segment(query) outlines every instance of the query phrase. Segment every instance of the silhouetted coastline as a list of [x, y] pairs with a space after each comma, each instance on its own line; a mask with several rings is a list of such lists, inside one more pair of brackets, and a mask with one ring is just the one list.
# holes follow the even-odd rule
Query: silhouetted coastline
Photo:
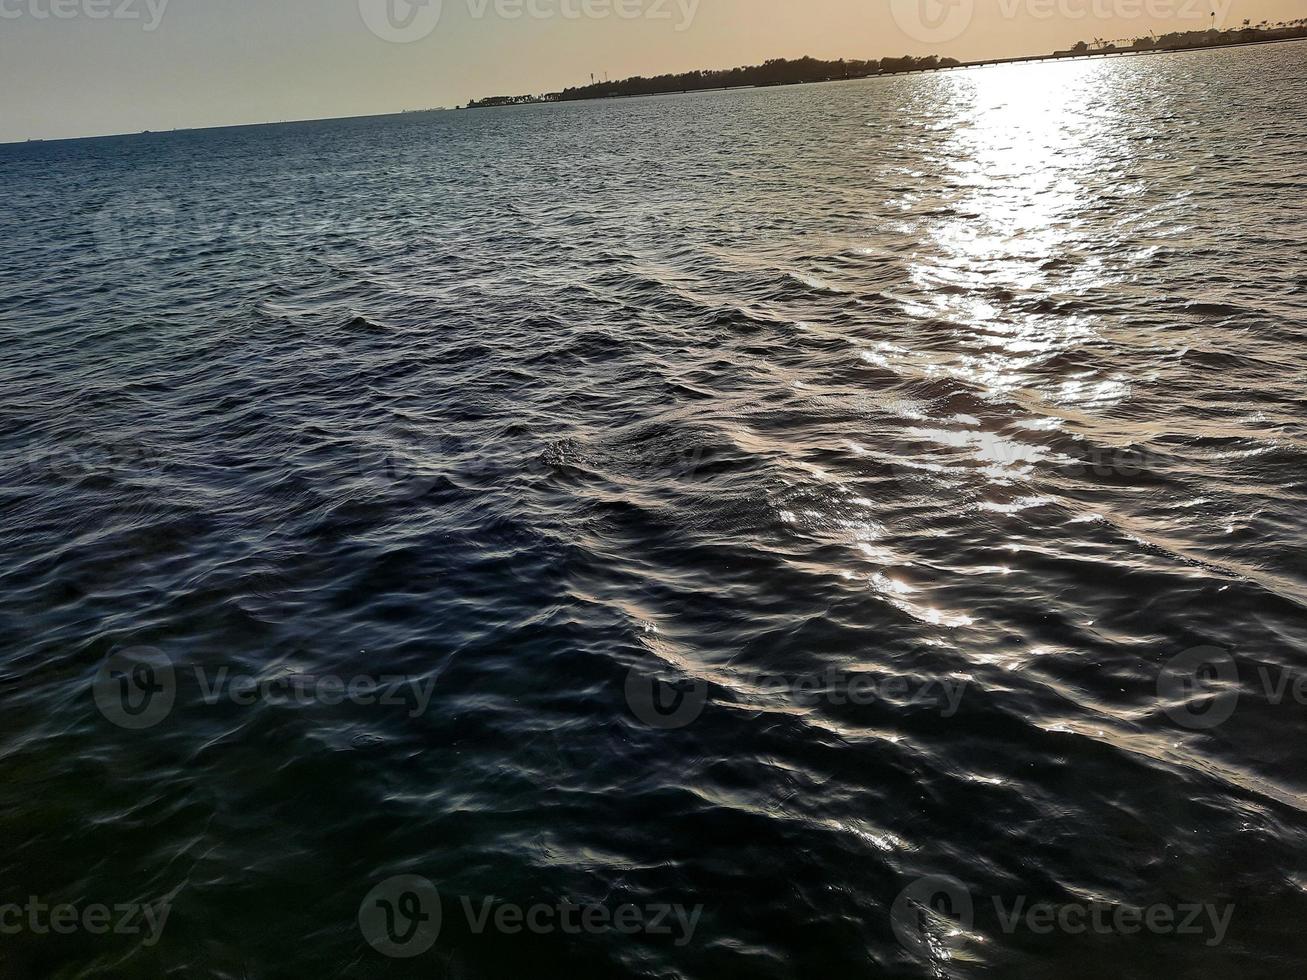
[[792, 60], [777, 58], [758, 65], [719, 70], [701, 70], [650, 77], [638, 76], [616, 81], [605, 81], [538, 95], [498, 96], [468, 102], [468, 108], [490, 108], [516, 105], [615, 98], [737, 88], [818, 83], [906, 73], [1036, 61], [1168, 52], [1293, 40], [1307, 38], [1307, 18], [1287, 23], [1253, 26], [1247, 20], [1239, 29], [1180, 32], [1136, 38], [1123, 47], [1116, 42], [1078, 42], [1073, 48], [1048, 54], [962, 62], [954, 58], [901, 56], [878, 59], [825, 61], [809, 57]]
[[1129, 44], [1123, 48], [1116, 42], [1088, 42], [1082, 40], [1069, 50], [1056, 52], [1056, 56], [1065, 57], [1133, 52], [1160, 51], [1179, 51], [1210, 47], [1219, 47], [1299, 39], [1307, 37], [1307, 17], [1296, 21], [1272, 24], [1264, 22], [1254, 27], [1248, 19], [1238, 29], [1174, 32], [1163, 35], [1149, 35], [1128, 40]]
[[544, 102], [560, 102], [734, 88], [802, 84], [863, 78], [885, 73], [957, 67], [963, 63], [951, 58], [903, 56], [869, 61], [851, 60], [825, 61], [809, 57], [791, 60], [781, 58], [768, 60], [762, 64], [722, 70], [699, 70], [676, 74], [667, 74], [648, 78], [639, 76], [617, 81], [606, 81], [536, 96], [500, 96], [470, 102], [468, 108], [483, 108]]

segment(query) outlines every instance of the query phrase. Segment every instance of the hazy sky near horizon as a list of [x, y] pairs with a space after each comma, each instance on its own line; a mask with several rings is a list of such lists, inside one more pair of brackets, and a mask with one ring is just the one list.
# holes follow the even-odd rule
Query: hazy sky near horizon
[[487, 95], [550, 91], [588, 82], [591, 72], [617, 77], [754, 63], [773, 57], [876, 58], [890, 55], [935, 53], [964, 59], [1048, 52], [1082, 39], [1134, 37], [1154, 31], [1206, 29], [1215, 5], [1225, 25], [1307, 17], [1307, 0], [418, 0], [418, 7], [405, 0], [0, 0], [0, 142], [375, 113], [456, 104]]

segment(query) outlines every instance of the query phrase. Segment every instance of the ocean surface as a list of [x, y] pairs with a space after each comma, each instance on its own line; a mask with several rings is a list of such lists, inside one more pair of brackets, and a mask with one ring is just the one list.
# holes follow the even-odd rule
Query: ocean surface
[[[824, 85], [0, 146], [0, 555], [0, 977], [853, 978], [1284, 978], [1307, 966], [1307, 48], [1307, 44], [904, 76]], [[42, 928], [40, 905], [166, 908], [162, 929]], [[600, 908], [588, 925], [513, 928], [512, 908]], [[1064, 909], [1114, 909], [1100, 929]], [[1049, 904], [1053, 927], [1010, 911]]]

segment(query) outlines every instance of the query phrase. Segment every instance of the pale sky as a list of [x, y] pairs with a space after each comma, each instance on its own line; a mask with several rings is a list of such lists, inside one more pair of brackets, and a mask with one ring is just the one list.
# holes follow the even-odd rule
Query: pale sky
[[[1081, 39], [1134, 37], [1152, 30], [1206, 29], [1214, 4], [1227, 24], [1307, 17], [1307, 0], [420, 0], [429, 6], [409, 8], [407, 0], [0, 0], [0, 142], [376, 113], [456, 104], [487, 95], [550, 91], [588, 82], [591, 71], [616, 77], [755, 63], [771, 57], [876, 58], [891, 55], [936, 53], [961, 59], [1049, 52]], [[418, 38], [405, 44], [383, 39], [365, 22], [365, 11], [382, 32]]]

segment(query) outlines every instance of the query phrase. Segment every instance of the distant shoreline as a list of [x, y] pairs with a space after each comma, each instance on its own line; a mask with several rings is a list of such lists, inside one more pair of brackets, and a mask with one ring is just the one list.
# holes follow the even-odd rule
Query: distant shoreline
[[[767, 85], [748, 84], [698, 89], [600, 96], [584, 99], [567, 100], [567, 102], [600, 101], [688, 94], [698, 91], [732, 91], [857, 81], [876, 78], [935, 72], [949, 72], [981, 67], [1015, 64], [1041, 63], [1125, 57], [1154, 54], [1173, 54], [1302, 41], [1307, 41], [1305, 37], [1267, 39], [1200, 46], [1150, 49], [1142, 50], [1126, 49], [1080, 53], [1061, 52], [1048, 55], [1026, 56], [1002, 59], [989, 59], [928, 68], [914, 68], [880, 72], [867, 76], [778, 83]], [[543, 100], [535, 102], [501, 106], [469, 106], [469, 108], [512, 108], [518, 105], [543, 105], [566, 104], [562, 99], [556, 102]]]
[[819, 61], [808, 57], [792, 61], [777, 59], [760, 65], [726, 70], [689, 72], [652, 78], [637, 77], [615, 82], [598, 82], [585, 87], [537, 96], [492, 97], [469, 102], [465, 109], [507, 108], [524, 105], [603, 100], [673, 94], [824, 83], [927, 72], [949, 71], [988, 66], [1174, 53], [1271, 44], [1307, 40], [1307, 27], [1296, 23], [1267, 29], [1247, 28], [1241, 31], [1213, 31], [1179, 33], [1136, 39], [1134, 46], [1091, 48], [1083, 42], [1071, 49], [1047, 54], [973, 60], [966, 62], [936, 56], [891, 58], [869, 61]]

